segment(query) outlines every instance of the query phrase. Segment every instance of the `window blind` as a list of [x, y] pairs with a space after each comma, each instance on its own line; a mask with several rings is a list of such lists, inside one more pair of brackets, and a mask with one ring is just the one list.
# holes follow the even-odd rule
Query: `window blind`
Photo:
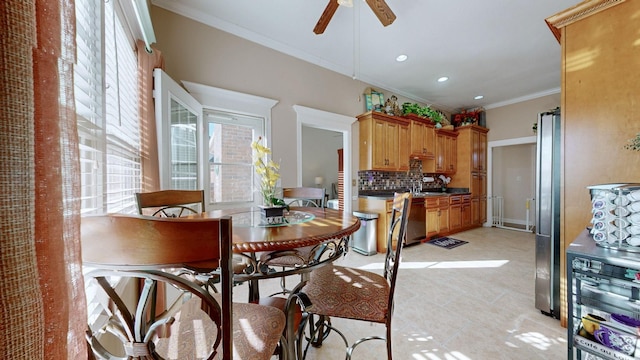
[[131, 213], [137, 212], [134, 193], [140, 191], [141, 178], [137, 81], [137, 60], [134, 46], [116, 1], [76, 0], [77, 54], [77, 63], [75, 69], [75, 85], [81, 165], [82, 215], [112, 212]]

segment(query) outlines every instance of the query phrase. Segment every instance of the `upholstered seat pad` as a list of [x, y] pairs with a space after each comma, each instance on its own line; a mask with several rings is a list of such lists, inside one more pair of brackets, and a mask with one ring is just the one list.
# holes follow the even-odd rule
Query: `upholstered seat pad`
[[322, 267], [312, 272], [308, 283], [302, 290], [309, 298], [312, 304], [307, 310], [312, 313], [323, 315], [382, 323], [386, 323], [389, 292], [389, 284], [383, 276], [371, 272], [358, 269], [331, 265]]
[[314, 254], [312, 254], [317, 248], [317, 246], [308, 246], [293, 250], [278, 252], [269, 252], [261, 254], [260, 259], [261, 261], [270, 266], [295, 267], [305, 265]]
[[[233, 303], [233, 360], [266, 360], [270, 359], [285, 327], [285, 316], [282, 311], [274, 307], [243, 303]], [[200, 309], [200, 299], [194, 298], [184, 304], [170, 328], [170, 337], [158, 339], [156, 346], [158, 352], [166, 359], [202, 359], [207, 355], [216, 336], [216, 330], [214, 322]], [[222, 358], [219, 353], [216, 358]]]

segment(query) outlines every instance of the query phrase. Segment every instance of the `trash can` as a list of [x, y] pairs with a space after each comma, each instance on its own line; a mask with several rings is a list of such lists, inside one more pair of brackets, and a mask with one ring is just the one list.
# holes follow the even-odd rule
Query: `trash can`
[[358, 253], [369, 256], [377, 253], [377, 225], [378, 213], [367, 213], [355, 211], [352, 214], [359, 219], [361, 224], [360, 228], [353, 234], [352, 243], [352, 249]]

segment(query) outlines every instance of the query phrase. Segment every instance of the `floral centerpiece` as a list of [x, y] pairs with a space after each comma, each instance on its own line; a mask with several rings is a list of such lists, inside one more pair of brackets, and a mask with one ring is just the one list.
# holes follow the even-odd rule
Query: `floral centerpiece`
[[255, 170], [258, 177], [258, 189], [262, 197], [264, 206], [262, 208], [263, 216], [268, 224], [279, 223], [284, 221], [283, 213], [284, 209], [288, 208], [283, 199], [278, 197], [277, 188], [277, 184], [280, 177], [279, 168], [279, 164], [270, 159], [271, 149], [262, 144], [263, 138], [259, 137], [256, 141], [252, 142], [251, 146], [253, 151], [253, 157]]
[[453, 122], [455, 126], [460, 126], [472, 124], [477, 124], [480, 118], [480, 114], [483, 110], [481, 107], [480, 109], [472, 110], [468, 111], [464, 110], [460, 113], [453, 115]]

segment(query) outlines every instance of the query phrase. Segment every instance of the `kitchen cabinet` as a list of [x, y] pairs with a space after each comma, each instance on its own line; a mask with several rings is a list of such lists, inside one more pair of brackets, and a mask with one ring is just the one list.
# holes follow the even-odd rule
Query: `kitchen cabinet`
[[452, 131], [444, 130], [435, 130], [436, 144], [435, 167], [435, 173], [452, 174], [456, 173], [457, 163], [457, 139], [458, 134]]
[[[382, 198], [360, 197], [358, 199], [358, 207], [359, 211], [378, 214], [378, 218], [376, 232], [377, 232], [376, 247], [378, 253], [382, 253], [386, 252], [387, 244], [387, 236], [391, 222], [391, 216], [393, 205], [393, 200], [392, 196], [387, 199]], [[396, 228], [396, 233], [400, 229]]]
[[460, 230], [462, 226], [462, 195], [451, 195], [449, 199], [449, 230], [452, 232]]
[[458, 134], [456, 145], [457, 145], [457, 169], [456, 174], [448, 186], [453, 187], [464, 187], [469, 188], [471, 195], [471, 216], [472, 226], [482, 226], [487, 220], [487, 215], [486, 211], [487, 199], [487, 135], [488, 129], [475, 125], [469, 125], [455, 129]]
[[449, 231], [449, 196], [430, 196], [425, 199], [426, 217], [425, 225], [426, 227], [426, 236], [428, 240], [436, 236], [441, 235]]
[[[635, 326], [623, 326], [619, 320], [636, 322], [640, 312], [640, 283], [636, 280], [640, 278], [640, 254], [635, 252], [615, 251], [597, 245], [586, 229], [570, 244], [566, 252], [567, 264], [568, 292], [568, 359], [585, 359], [587, 354], [595, 355], [602, 359], [637, 359], [640, 355], [637, 345], [638, 330]], [[609, 339], [612, 339], [610, 346], [606, 346], [595, 338], [588, 326], [583, 326], [583, 318], [594, 318], [598, 319], [593, 325], [601, 329], [608, 328]]]
[[435, 155], [435, 148], [436, 144], [435, 135], [435, 129], [431, 122], [426, 119], [416, 117], [416, 118], [409, 117], [411, 120], [410, 126], [411, 140], [411, 148], [410, 157], [416, 159], [433, 159]]
[[461, 225], [463, 229], [465, 229], [471, 227], [472, 223], [471, 219], [472, 217], [471, 204], [471, 195], [463, 195], [462, 197], [461, 210]]
[[376, 112], [369, 112], [358, 116], [359, 130], [360, 170], [408, 171], [409, 167], [410, 139], [409, 120]]

